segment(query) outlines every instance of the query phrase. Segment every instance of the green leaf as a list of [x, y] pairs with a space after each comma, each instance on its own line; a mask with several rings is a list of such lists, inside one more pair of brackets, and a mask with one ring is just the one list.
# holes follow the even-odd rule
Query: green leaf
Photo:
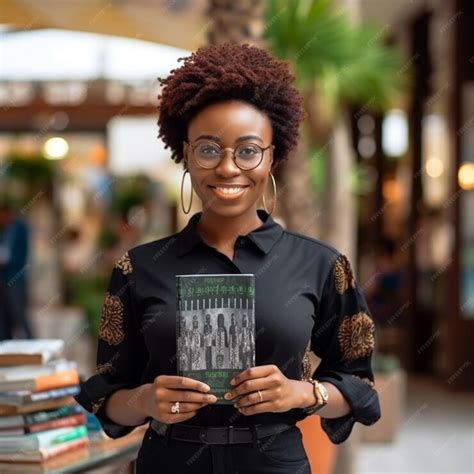
[[297, 1], [269, 0], [267, 11], [267, 27], [265, 31], [265, 37], [272, 52], [281, 58], [290, 60], [297, 76], [297, 83], [299, 87], [305, 88], [317, 81], [318, 87], [326, 96], [324, 100], [333, 108], [338, 108], [341, 103], [350, 102], [356, 105], [367, 105], [367, 108], [379, 109], [389, 106], [390, 99], [407, 85], [406, 77], [400, 74], [402, 62], [401, 55], [393, 48], [384, 43], [384, 28], [367, 25], [353, 25], [345, 12], [334, 12], [332, 0], [305, 0]]

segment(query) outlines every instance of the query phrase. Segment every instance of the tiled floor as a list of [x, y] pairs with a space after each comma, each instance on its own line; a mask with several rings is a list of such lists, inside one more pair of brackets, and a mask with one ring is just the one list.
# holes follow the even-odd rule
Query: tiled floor
[[437, 382], [424, 378], [409, 378], [408, 398], [406, 411], [397, 440], [390, 444], [363, 444], [358, 455], [356, 474], [402, 473], [407, 474], [429, 473], [470, 474], [474, 473], [474, 393], [465, 393], [447, 389], [442, 382]]

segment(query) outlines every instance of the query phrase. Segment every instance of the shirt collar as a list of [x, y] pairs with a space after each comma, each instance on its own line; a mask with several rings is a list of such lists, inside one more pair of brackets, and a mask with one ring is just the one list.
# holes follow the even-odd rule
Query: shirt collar
[[[263, 209], [257, 209], [257, 213], [263, 222], [261, 226], [245, 235], [262, 251], [267, 255], [282, 233], [283, 227], [277, 222]], [[202, 215], [202, 210], [191, 216], [187, 224], [178, 234], [178, 256], [184, 255], [193, 249], [197, 244], [202, 243], [206, 245], [197, 231], [197, 224]]]

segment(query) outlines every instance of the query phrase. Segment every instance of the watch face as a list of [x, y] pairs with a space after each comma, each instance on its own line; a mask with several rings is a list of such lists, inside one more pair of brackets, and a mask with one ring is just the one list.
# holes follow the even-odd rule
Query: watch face
[[323, 398], [324, 402], [327, 402], [328, 398], [328, 392], [326, 388], [320, 383], [319, 385], [321, 394]]

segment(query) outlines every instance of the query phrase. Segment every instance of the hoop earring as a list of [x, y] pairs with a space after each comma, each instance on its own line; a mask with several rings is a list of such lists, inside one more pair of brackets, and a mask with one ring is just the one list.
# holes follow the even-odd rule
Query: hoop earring
[[182, 178], [181, 187], [181, 195], [180, 193], [181, 199], [181, 206], [184, 213], [187, 214], [189, 213], [192, 205], [193, 195], [193, 188], [191, 183], [191, 198], [188, 209], [186, 210], [184, 209], [183, 202], [183, 186], [186, 173], [188, 173], [188, 170], [186, 169], [183, 174]]
[[274, 177], [272, 173], [270, 173], [270, 176], [272, 180], [274, 195], [272, 210], [269, 212], [267, 209], [266, 204], [265, 197], [264, 193], [262, 196], [263, 200], [263, 203], [265, 210], [268, 214], [272, 214], [274, 211], [276, 207], [277, 191], [276, 187], [276, 183]]

